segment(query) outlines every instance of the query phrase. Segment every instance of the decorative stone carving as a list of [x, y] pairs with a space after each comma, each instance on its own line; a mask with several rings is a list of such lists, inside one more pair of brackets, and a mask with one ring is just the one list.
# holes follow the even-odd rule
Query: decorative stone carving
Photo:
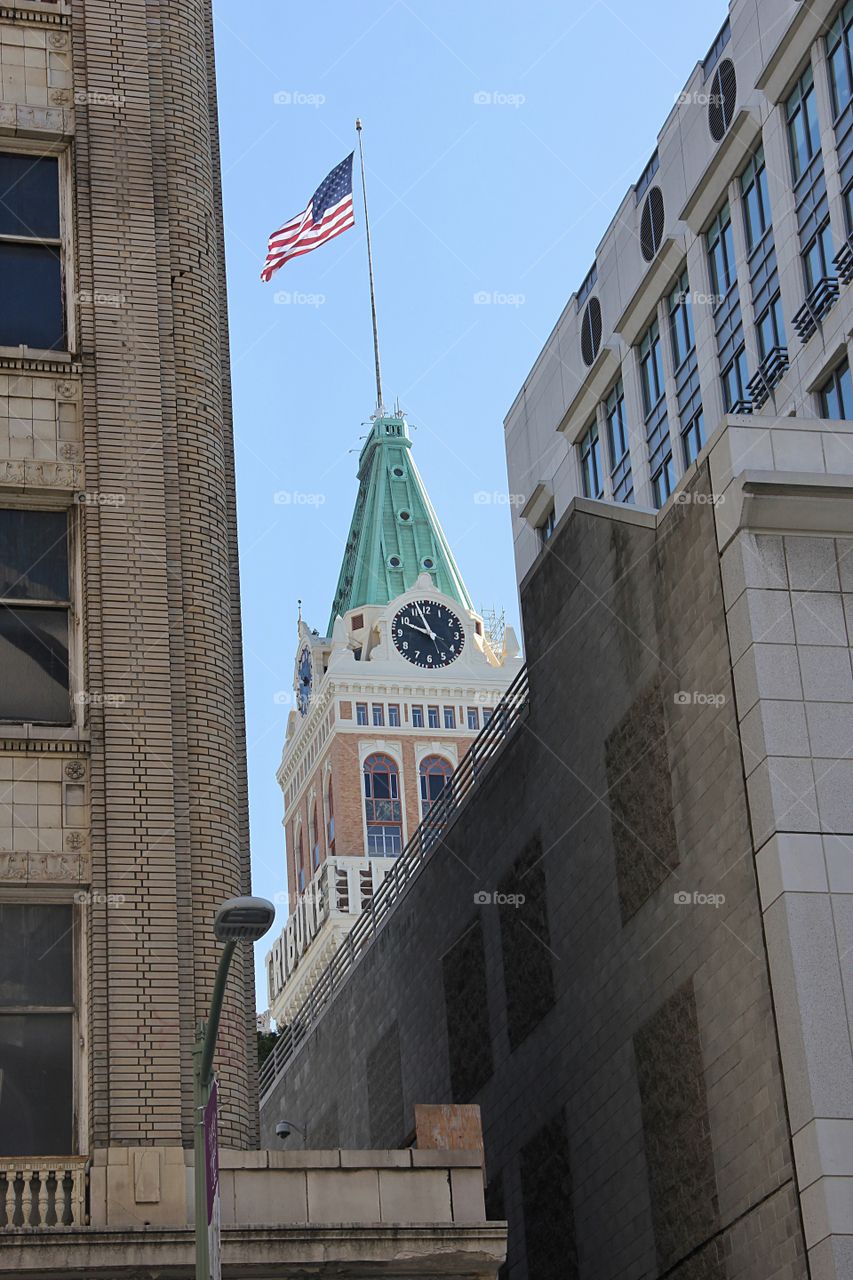
[[14, 853], [0, 853], [0, 880], [27, 880], [28, 858], [26, 854]]
[[64, 842], [67, 849], [73, 851], [82, 849], [86, 841], [86, 835], [81, 831], [74, 830], [66, 832]]
[[29, 854], [29, 868], [28, 879], [43, 882], [47, 881], [80, 882], [83, 878], [83, 865], [81, 857], [59, 853]]
[[72, 443], [65, 443], [60, 446], [59, 454], [64, 460], [75, 461], [79, 456], [79, 445]]
[[79, 490], [83, 488], [84, 471], [81, 464], [42, 462], [35, 462], [23, 460], [0, 461], [0, 484], [68, 489]]
[[66, 49], [68, 46], [68, 37], [66, 33], [62, 32], [53, 32], [48, 35], [48, 44], [53, 49]]
[[71, 100], [71, 95], [69, 90], [62, 88], [54, 88], [49, 91], [49, 100], [51, 105], [60, 106], [70, 105]]
[[79, 389], [79, 384], [68, 381], [58, 381], [56, 384], [56, 393], [58, 398], [66, 400], [72, 400], [77, 398]]
[[68, 763], [65, 767], [65, 774], [66, 778], [72, 781], [78, 781], [84, 778], [86, 773], [86, 767], [83, 761], [77, 760]]

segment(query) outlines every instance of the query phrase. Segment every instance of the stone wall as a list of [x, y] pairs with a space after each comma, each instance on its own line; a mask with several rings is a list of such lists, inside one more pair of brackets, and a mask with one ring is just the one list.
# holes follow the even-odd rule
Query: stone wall
[[[483, 1108], [490, 1213], [506, 1213], [511, 1227], [506, 1275], [512, 1280], [545, 1280], [574, 1275], [597, 1280], [665, 1275], [681, 1280], [803, 1280], [806, 1269], [735, 712], [708, 465], [704, 464], [663, 518], [579, 500], [522, 589], [532, 701], [526, 717], [340, 992], [261, 1107], [266, 1141], [280, 1116], [328, 1126], [334, 1099], [339, 1142], [370, 1145], [369, 1065], [392, 1025], [399, 1036], [404, 1104], [399, 1139], [411, 1128], [414, 1102], [477, 1101]], [[547, 1147], [554, 1174], [543, 1183], [536, 1170]]]

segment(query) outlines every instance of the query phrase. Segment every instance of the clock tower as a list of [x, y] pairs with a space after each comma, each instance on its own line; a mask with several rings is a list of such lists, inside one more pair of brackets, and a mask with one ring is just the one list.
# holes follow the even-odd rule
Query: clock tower
[[310, 629], [300, 614], [294, 670], [295, 697], [278, 777], [283, 793], [290, 918], [267, 958], [270, 1008], [280, 1027], [290, 1021], [336, 948], [439, 796], [522, 665], [513, 629], [507, 628], [498, 652], [477, 614], [415, 464], [407, 422], [400, 413], [376, 417], [359, 457], [359, 490], [325, 637]]

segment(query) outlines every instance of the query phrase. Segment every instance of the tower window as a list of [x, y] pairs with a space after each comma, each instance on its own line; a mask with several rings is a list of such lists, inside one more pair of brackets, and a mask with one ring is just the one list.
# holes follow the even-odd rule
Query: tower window
[[411, 717], [412, 727], [420, 729], [424, 727], [424, 722], [423, 707], [413, 705], [411, 708]]
[[327, 843], [329, 856], [334, 856], [335, 852], [335, 823], [334, 808], [333, 785], [332, 779], [330, 774], [328, 783], [327, 800]]
[[390, 727], [400, 727], [400, 706], [395, 704], [390, 704], [388, 708], [388, 722]]
[[372, 709], [372, 722], [374, 727], [383, 727], [385, 722], [384, 715], [384, 706], [381, 704], [373, 704]]
[[27, 722], [69, 724], [72, 717], [69, 690], [69, 615], [68, 518], [66, 512], [28, 511], [0, 508], [0, 670], [4, 674], [0, 686], [0, 719]]
[[444, 729], [455, 729], [456, 725], [455, 708], [451, 707], [444, 707]]
[[422, 760], [419, 771], [420, 777], [420, 790], [422, 813], [425, 818], [432, 807], [442, 796], [452, 777], [453, 767], [449, 761], [442, 757], [435, 755], [429, 755]]
[[469, 730], [475, 731], [479, 731], [479, 713], [477, 707], [467, 707], [467, 726]]
[[439, 713], [439, 708], [436, 706], [430, 706], [428, 709], [428, 728], [440, 728]]
[[367, 726], [369, 722], [368, 719], [368, 708], [366, 703], [356, 703], [356, 720], [358, 725], [363, 726]]
[[367, 824], [368, 855], [395, 857], [402, 851], [402, 808], [400, 799], [398, 766], [392, 758], [382, 753], [374, 753], [365, 760], [363, 768], [365, 813]]

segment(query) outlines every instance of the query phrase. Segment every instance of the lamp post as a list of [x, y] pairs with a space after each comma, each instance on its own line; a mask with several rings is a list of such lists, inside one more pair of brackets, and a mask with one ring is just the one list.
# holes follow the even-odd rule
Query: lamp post
[[[214, 922], [214, 936], [225, 944], [216, 973], [208, 1020], [198, 1024], [193, 1055], [195, 1120], [194, 1133], [194, 1160], [196, 1280], [211, 1280], [208, 1190], [213, 1190], [211, 1175], [218, 1180], [218, 1166], [215, 1101], [211, 1107], [212, 1066], [228, 972], [233, 954], [238, 942], [255, 942], [271, 928], [275, 915], [275, 907], [266, 899], [244, 896], [227, 900], [217, 910]], [[218, 1248], [214, 1259], [215, 1280], [220, 1280]]]

